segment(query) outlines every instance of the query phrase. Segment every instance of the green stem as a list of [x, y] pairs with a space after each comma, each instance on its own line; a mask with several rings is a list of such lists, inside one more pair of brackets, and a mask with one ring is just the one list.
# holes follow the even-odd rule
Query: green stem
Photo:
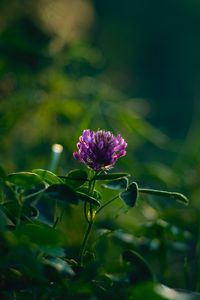
[[164, 196], [165, 197], [169, 197], [174, 199], [180, 202], [186, 204], [184, 205], [188, 205], [188, 201], [187, 196], [186, 198], [183, 194], [175, 192], [171, 192], [159, 190], [152, 189], [140, 188], [138, 189], [140, 193], [144, 193], [148, 194]]
[[115, 200], [120, 196], [118, 195], [114, 197], [107, 202], [103, 205], [96, 211], [96, 215], [104, 208]]
[[[90, 233], [92, 228], [93, 222], [93, 209], [91, 201], [89, 204], [89, 209], [87, 212], [87, 202], [85, 202], [84, 205], [84, 215], [86, 220], [88, 224], [87, 230], [86, 230], [83, 241], [81, 247], [78, 262], [80, 266], [83, 264], [83, 258], [87, 245]], [[94, 175], [95, 177], [96, 173], [92, 170], [90, 170], [89, 176], [88, 191], [88, 195], [92, 195], [95, 185]], [[89, 217], [88, 215], [89, 212]]]
[[54, 220], [53, 228], [56, 229], [56, 227], [59, 221], [59, 217], [57, 216]]
[[28, 195], [24, 197], [24, 200], [26, 200], [37, 195], [38, 195], [46, 190], [46, 188], [43, 189], [38, 191], [34, 193]]
[[19, 226], [21, 222], [22, 211], [23, 207], [23, 197], [22, 193], [18, 193], [20, 194], [16, 194], [16, 197], [19, 205], [19, 209], [18, 213], [17, 218], [16, 226]]
[[60, 224], [62, 220], [65, 212], [65, 208], [64, 207], [61, 209], [60, 216]]
[[87, 203], [85, 200], [84, 205], [84, 213], [85, 219], [87, 222], [88, 224], [89, 222], [89, 221], [87, 213]]
[[85, 253], [86, 248], [90, 233], [92, 228], [93, 223], [91, 220], [88, 224], [87, 230], [84, 237], [80, 251], [78, 262], [80, 266], [82, 266], [84, 253]]
[[18, 216], [17, 214], [17, 219], [16, 226], [19, 226], [21, 221], [22, 209], [22, 205], [20, 205], [19, 207]]
[[57, 228], [56, 227], [59, 221], [58, 210], [58, 204], [57, 200], [55, 200], [54, 213], [54, 221], [53, 228]]

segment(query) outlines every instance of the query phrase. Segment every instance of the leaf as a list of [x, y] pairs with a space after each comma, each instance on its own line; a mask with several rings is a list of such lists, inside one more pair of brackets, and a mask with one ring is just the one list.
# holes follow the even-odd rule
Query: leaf
[[138, 196], [138, 187], [136, 183], [134, 182], [132, 182], [125, 191], [121, 192], [119, 195], [120, 199], [121, 199], [129, 206], [133, 208], [136, 203]]
[[45, 246], [40, 246], [40, 250], [46, 254], [44, 255], [48, 255], [53, 257], [57, 257], [64, 258], [66, 256], [65, 249], [61, 247], [50, 247], [47, 245]]
[[112, 180], [119, 179], [121, 178], [130, 176], [130, 174], [126, 173], [110, 173], [108, 174], [98, 174], [95, 176], [94, 177], [95, 180]]
[[71, 277], [75, 276], [75, 273], [71, 267], [67, 262], [60, 258], [56, 257], [51, 257], [47, 259], [45, 259], [44, 263], [47, 267], [51, 267], [46, 269], [47, 275], [50, 275], [52, 279], [56, 277], [56, 273], [62, 275], [67, 276], [67, 275]]
[[101, 185], [105, 188], [115, 190], [123, 190], [127, 189], [128, 184], [128, 180], [125, 176], [124, 178], [122, 178], [110, 181], [108, 183]]
[[154, 280], [154, 276], [147, 262], [137, 253], [131, 250], [125, 250], [122, 255], [123, 261], [129, 264], [130, 264], [129, 272], [130, 280], [132, 284], [137, 284], [146, 281], [150, 281]]
[[8, 175], [6, 178], [7, 181], [23, 189], [41, 188], [41, 189], [45, 188], [45, 186], [40, 177], [36, 174], [29, 172], [19, 172], [17, 173], [13, 173]]
[[77, 188], [81, 186], [86, 182], [88, 177], [87, 172], [79, 169], [76, 169], [71, 171], [65, 176], [60, 176], [60, 178], [62, 178], [67, 185], [71, 187], [76, 189]]
[[139, 191], [141, 193], [151, 194], [152, 195], [166, 197], [174, 199], [182, 204], [187, 205], [189, 204], [189, 202], [188, 198], [184, 195], [180, 193], [176, 192], [171, 192], [160, 190], [151, 189], [145, 188], [140, 188]]
[[49, 185], [63, 183], [63, 181], [57, 176], [53, 173], [47, 170], [43, 169], [34, 169], [32, 172], [35, 174], [39, 175], [46, 183], [51, 184]]
[[36, 218], [39, 214], [39, 213], [38, 209], [30, 205], [26, 204], [24, 204], [22, 208], [19, 205], [16, 201], [8, 201], [0, 205], [0, 207], [1, 209], [8, 218], [15, 224], [18, 217], [21, 214], [20, 220], [26, 220], [32, 218]]
[[57, 184], [49, 186], [44, 193], [47, 197], [53, 198], [54, 200], [61, 201], [66, 203], [78, 205], [79, 200], [85, 201], [91, 203], [96, 206], [100, 206], [100, 205], [99, 201], [95, 199], [95, 198], [84, 193], [75, 191], [71, 188], [64, 184]]
[[61, 201], [66, 203], [73, 204], [77, 205], [78, 204], [78, 200], [76, 192], [71, 188], [68, 186], [64, 184], [56, 184], [49, 186], [44, 193], [47, 197], [53, 198], [55, 200]]
[[189, 199], [184, 195], [180, 193], [174, 192], [175, 193], [171, 193], [173, 194], [172, 197], [173, 198], [178, 202], [182, 203], [183, 204], [188, 205], [189, 203]]
[[200, 299], [200, 294], [189, 291], [178, 291], [174, 289], [168, 287], [164, 285], [159, 284], [152, 282], [145, 282], [144, 284], [140, 284], [132, 287], [128, 290], [130, 294], [132, 299], [142, 300], [146, 300], [148, 294], [148, 299], [159, 300], [196, 300]]
[[39, 211], [36, 207], [29, 205], [24, 205], [22, 211], [23, 212], [25, 216], [29, 214], [31, 218], [37, 218], [39, 215]]
[[20, 238], [28, 238], [31, 242], [36, 244], [40, 246], [41, 245], [56, 246], [60, 246], [64, 244], [64, 238], [65, 240], [64, 234], [63, 234], [59, 231], [45, 224], [39, 223], [34, 223], [30, 224], [23, 224], [19, 225], [13, 233], [18, 238], [20, 243]]
[[3, 191], [1, 189], [1, 184], [0, 186], [0, 203], [3, 203], [5, 200], [5, 195]]
[[[94, 190], [90, 196], [91, 196], [96, 199], [99, 200], [102, 198], [101, 193], [99, 191], [95, 190]], [[88, 187], [86, 186], [82, 186], [75, 191], [80, 192], [86, 194], [88, 193]]]
[[79, 200], [85, 201], [89, 203], [91, 203], [96, 206], [100, 207], [100, 202], [91, 196], [88, 195], [81, 192], [77, 192], [77, 196]]

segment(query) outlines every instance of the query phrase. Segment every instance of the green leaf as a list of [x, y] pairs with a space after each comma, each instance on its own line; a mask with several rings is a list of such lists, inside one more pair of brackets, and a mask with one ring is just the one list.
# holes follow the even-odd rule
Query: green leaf
[[67, 185], [75, 189], [81, 186], [87, 181], [88, 177], [87, 172], [83, 170], [77, 169], [71, 171], [65, 176], [60, 176], [60, 178], [62, 178]]
[[3, 191], [1, 189], [1, 184], [0, 186], [0, 204], [4, 202], [5, 200], [5, 195]]
[[45, 186], [40, 177], [36, 174], [29, 172], [18, 172], [20, 173], [15, 173], [9, 174], [6, 178], [7, 181], [23, 189], [27, 189], [40, 188], [42, 189], [46, 187]]
[[108, 174], [98, 174], [95, 176], [94, 177], [95, 180], [112, 180], [119, 179], [121, 178], [130, 176], [130, 174], [126, 173], [110, 173]]
[[138, 187], [136, 183], [134, 182], [132, 182], [125, 191], [121, 192], [119, 195], [120, 199], [122, 199], [128, 206], [133, 207], [136, 203], [138, 195]]
[[50, 275], [51, 279], [56, 278], [56, 275], [59, 274], [63, 276], [67, 276], [71, 277], [75, 276], [75, 273], [71, 267], [67, 262], [60, 258], [56, 257], [51, 257], [47, 259], [45, 259], [44, 263], [48, 268], [46, 269], [47, 275], [48, 276]]
[[45, 195], [56, 200], [71, 204], [75, 204], [76, 205], [78, 204], [78, 200], [76, 192], [71, 188], [70, 187], [65, 185], [66, 184], [56, 184], [49, 186], [44, 193], [44, 195]]
[[39, 214], [39, 213], [38, 209], [30, 205], [26, 204], [24, 204], [22, 208], [19, 206], [18, 202], [14, 201], [8, 201], [0, 205], [0, 208], [9, 219], [15, 224], [19, 215], [21, 215], [20, 218], [22, 220], [28, 220], [31, 218], [36, 218]]
[[189, 199], [184, 195], [180, 193], [175, 192], [173, 193], [172, 194], [172, 198], [173, 198], [178, 202], [183, 203], [181, 204], [188, 205], [189, 203]]
[[[91, 196], [96, 199], [99, 200], [102, 198], [101, 193], [99, 191], [95, 190], [94, 190], [90, 196]], [[88, 193], [88, 187], [86, 186], [82, 186], [75, 191], [80, 192], [86, 194]]]
[[76, 195], [77, 193], [77, 198], [80, 200], [85, 201], [89, 203], [91, 203], [96, 206], [100, 207], [100, 202], [91, 196], [88, 195], [81, 192], [77, 192]]
[[125, 176], [124, 178], [122, 178], [110, 181], [105, 184], [101, 185], [105, 188], [115, 190], [123, 190], [127, 189], [128, 184], [128, 180]]
[[47, 170], [41, 169], [34, 169], [32, 172], [35, 174], [39, 175], [43, 180], [44, 181], [49, 184], [52, 185], [52, 184], [56, 184], [63, 183], [63, 181], [57, 176], [53, 173]]
[[134, 286], [130, 288], [129, 289], [129, 294], [131, 295], [131, 299], [144, 300], [146, 300], [148, 294], [148, 299], [159, 300], [196, 300], [200, 299], [200, 294], [189, 291], [184, 290], [180, 291], [170, 288], [164, 285], [159, 284], [152, 282], [145, 282], [145, 283]]
[[44, 255], [48, 255], [54, 257], [58, 257], [62, 258], [66, 257], [65, 249], [61, 247], [50, 247], [47, 245], [45, 246], [40, 246], [40, 250], [46, 254]]
[[171, 192], [159, 190], [144, 188], [139, 188], [139, 192], [142, 193], [150, 194], [152, 195], [166, 197], [171, 198], [182, 204], [187, 205], [189, 204], [189, 202], [188, 198], [184, 195], [180, 193], [176, 192]]
[[19, 243], [21, 238], [26, 239], [24, 238], [31, 240], [29, 241], [38, 245], [59, 246], [60, 246], [64, 244], [64, 240], [65, 238], [63, 234], [59, 231], [47, 225], [40, 223], [32, 223], [30, 224], [23, 224], [19, 225], [13, 233], [19, 240]]
[[154, 276], [147, 262], [137, 253], [131, 250], [127, 250], [123, 252], [122, 257], [124, 262], [128, 264], [129, 264], [129, 276], [130, 282], [133, 284], [137, 284], [146, 281], [150, 281], [154, 280]]

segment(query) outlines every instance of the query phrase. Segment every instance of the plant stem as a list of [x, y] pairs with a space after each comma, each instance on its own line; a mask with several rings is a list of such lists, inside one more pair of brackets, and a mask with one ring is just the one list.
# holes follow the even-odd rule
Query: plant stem
[[59, 217], [56, 217], [54, 221], [53, 228], [56, 229], [56, 227], [59, 221]]
[[[89, 209], [87, 212], [87, 202], [85, 202], [84, 205], [84, 215], [86, 220], [88, 224], [88, 226], [86, 231], [84, 237], [81, 247], [78, 262], [80, 266], [81, 266], [83, 262], [83, 257], [85, 252], [89, 237], [92, 228], [93, 222], [93, 209], [91, 201], [89, 204]], [[88, 191], [88, 195], [92, 195], [95, 185], [94, 175], [95, 177], [95, 175], [93, 170], [90, 170], [89, 176]]]
[[55, 200], [54, 213], [54, 221], [53, 228], [55, 229], [58, 223], [60, 218], [59, 219], [58, 212], [58, 204], [57, 200]]
[[19, 226], [21, 222], [22, 211], [23, 207], [23, 197], [22, 193], [18, 193], [20, 194], [16, 194], [16, 197], [19, 205], [19, 209], [17, 217], [16, 226]]
[[84, 213], [85, 219], [87, 222], [88, 224], [89, 222], [89, 221], [87, 213], [87, 203], [85, 200], [84, 205]]
[[115, 200], [120, 196], [118, 195], [114, 197], [107, 202], [103, 205], [96, 211], [96, 215], [104, 208]]
[[93, 221], [89, 221], [91, 222], [88, 222], [87, 232], [86, 230], [82, 245], [80, 251], [78, 262], [80, 266], [82, 265], [83, 261], [83, 257], [87, 244], [91, 230], [92, 229]]
[[24, 197], [24, 200], [26, 200], [37, 195], [38, 195], [46, 190], [46, 188], [43, 189], [38, 191], [34, 193], [28, 195]]

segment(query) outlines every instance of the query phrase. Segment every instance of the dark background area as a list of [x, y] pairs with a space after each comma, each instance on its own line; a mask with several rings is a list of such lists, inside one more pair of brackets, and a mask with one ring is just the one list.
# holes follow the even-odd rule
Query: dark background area
[[200, 42], [199, 38], [200, 28], [200, 9], [198, 1], [165, 1], [161, 3], [160, 1], [150, 1], [125, 1], [122, 5], [121, 1], [96, 1], [95, 4], [98, 18], [95, 35], [97, 45], [99, 45], [105, 54], [108, 62], [108, 74], [112, 76], [113, 82], [131, 96], [147, 98], [150, 101], [153, 112], [151, 118], [154, 123], [164, 129], [172, 135], [176, 137], [183, 137], [191, 123], [193, 117], [194, 107], [194, 100], [198, 101], [199, 93], [199, 80], [200, 60], [199, 56]]

